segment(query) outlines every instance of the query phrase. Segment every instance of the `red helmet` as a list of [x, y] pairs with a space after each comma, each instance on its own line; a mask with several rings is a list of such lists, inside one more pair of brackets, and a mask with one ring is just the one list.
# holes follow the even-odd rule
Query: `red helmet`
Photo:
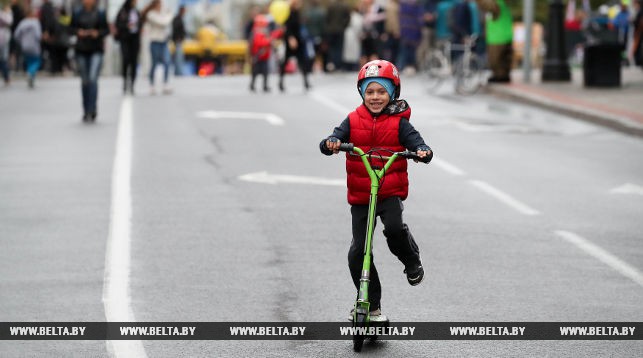
[[374, 60], [365, 64], [359, 71], [357, 85], [358, 92], [362, 95], [360, 89], [361, 84], [364, 79], [376, 77], [390, 79], [395, 87], [394, 99], [400, 97], [401, 84], [398, 70], [394, 64], [385, 60]]
[[268, 27], [269, 26], [269, 22], [268, 18], [264, 15], [258, 15], [254, 17], [253, 24], [253, 30], [262, 30]]

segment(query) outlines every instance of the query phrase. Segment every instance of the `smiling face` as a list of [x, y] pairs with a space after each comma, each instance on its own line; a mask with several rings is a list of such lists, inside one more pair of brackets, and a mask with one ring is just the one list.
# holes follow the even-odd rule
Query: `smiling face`
[[383, 86], [376, 82], [373, 82], [369, 84], [364, 92], [364, 102], [365, 106], [369, 109], [369, 111], [375, 114], [379, 114], [388, 104], [390, 100], [390, 96], [386, 90]]

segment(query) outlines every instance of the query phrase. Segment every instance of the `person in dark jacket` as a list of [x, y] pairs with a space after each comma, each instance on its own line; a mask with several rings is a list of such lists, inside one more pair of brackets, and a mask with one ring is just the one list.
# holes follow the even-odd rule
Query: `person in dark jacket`
[[404, 71], [408, 66], [417, 69], [416, 58], [416, 51], [422, 39], [422, 28], [424, 25], [424, 9], [421, 3], [416, 0], [400, 0], [400, 48], [397, 63], [400, 69]]
[[44, 0], [44, 1], [39, 10], [39, 16], [42, 32], [42, 58], [46, 60], [43, 67], [48, 68], [51, 74], [58, 72], [54, 68], [52, 62], [54, 56], [53, 51], [53, 44], [56, 38], [58, 32], [57, 25], [58, 21], [57, 20], [56, 11], [51, 1], [49, 0]]
[[332, 72], [333, 71], [342, 68], [343, 62], [342, 57], [344, 45], [344, 33], [350, 22], [351, 16], [351, 9], [343, 0], [333, 0], [330, 5], [327, 12], [325, 25], [326, 35], [326, 41], [328, 44], [329, 50], [327, 63], [325, 65], [325, 69]]
[[10, 28], [13, 22], [13, 18], [9, 4], [0, 2], [0, 75], [2, 75], [5, 85], [9, 85], [10, 81], [8, 61], [9, 59], [9, 43], [11, 36]]
[[105, 13], [97, 8], [96, 0], [82, 0], [82, 7], [72, 15], [71, 27], [72, 31], [77, 37], [75, 49], [76, 63], [81, 80], [82, 98], [84, 114], [83, 117], [83, 122], [94, 122], [97, 115], [98, 79], [102, 65], [104, 50], [104, 38], [109, 34], [109, 30]]
[[[365, 64], [359, 72], [357, 86], [364, 102], [354, 111], [334, 130], [332, 135], [319, 143], [321, 153], [328, 155], [338, 153], [340, 144], [349, 142], [365, 151], [372, 149], [377, 150], [385, 156], [389, 155], [389, 151], [397, 152], [406, 149], [415, 152], [421, 157], [432, 157], [432, 151], [409, 121], [411, 112], [407, 102], [398, 98], [400, 94], [400, 82], [398, 69], [391, 63], [383, 60], [375, 60]], [[407, 163], [404, 159], [393, 163], [382, 180], [378, 196], [376, 215], [380, 217], [384, 227], [384, 233], [390, 250], [404, 265], [408, 283], [413, 286], [417, 285], [422, 281], [424, 274], [418, 247], [402, 217], [403, 206], [402, 201], [408, 197], [408, 183]], [[359, 290], [360, 281], [365, 249], [367, 223], [370, 197], [371, 181], [360, 156], [346, 155], [348, 201], [351, 206], [353, 236], [348, 256], [349, 267], [355, 287]], [[371, 257], [370, 283], [368, 295], [370, 303], [370, 321], [386, 321], [380, 310], [381, 287], [377, 271]], [[372, 165], [382, 165], [375, 152], [371, 160]]]
[[129, 93], [134, 94], [134, 84], [136, 79], [141, 40], [142, 17], [140, 11], [136, 8], [137, 0], [125, 0], [125, 1], [117, 14], [115, 23], [116, 29], [116, 39], [120, 42], [120, 46], [122, 61], [123, 93]]
[[16, 40], [14, 35], [16, 29], [18, 25], [26, 16], [25, 10], [21, 1], [22, 0], [11, 0], [11, 9], [13, 20], [11, 27], [11, 37], [9, 47], [9, 52], [10, 62], [13, 58], [13, 70], [16, 72], [20, 72], [24, 70], [23, 65], [22, 51], [19, 44]]
[[636, 66], [643, 66], [643, 0], [635, 1], [635, 10], [636, 14], [633, 23], [634, 30], [633, 31], [633, 42], [631, 50], [631, 55], [633, 58]]
[[308, 58], [306, 52], [306, 45], [302, 36], [302, 27], [300, 15], [301, 4], [300, 0], [290, 0], [290, 14], [285, 24], [286, 29], [284, 34], [285, 40], [286, 52], [280, 67], [279, 89], [283, 92], [285, 91], [284, 83], [283, 82], [287, 64], [291, 57], [296, 57], [298, 62], [298, 68], [302, 73], [304, 81], [304, 86], [306, 90], [310, 89], [310, 84], [308, 80]]
[[183, 5], [179, 7], [177, 15], [173, 18], [172, 25], [172, 40], [174, 44], [174, 54], [173, 59], [175, 75], [178, 76], [182, 76], [183, 74], [184, 61], [183, 42], [185, 39], [187, 34], [186, 32], [183, 18], [185, 13], [185, 7]]

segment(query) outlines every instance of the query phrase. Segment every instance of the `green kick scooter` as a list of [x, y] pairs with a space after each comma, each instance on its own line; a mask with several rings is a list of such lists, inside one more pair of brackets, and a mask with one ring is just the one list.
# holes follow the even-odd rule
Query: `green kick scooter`
[[[387, 171], [396, 159], [413, 159], [427, 164], [431, 160], [431, 156], [421, 158], [415, 153], [408, 151], [398, 152], [394, 152], [384, 149], [373, 148], [367, 153], [350, 143], [341, 143], [339, 149], [341, 151], [347, 152], [351, 155], [359, 155], [366, 169], [371, 180], [371, 186], [368, 215], [367, 224], [367, 230], [363, 264], [358, 295], [355, 304], [352, 317], [353, 327], [363, 327], [363, 331], [367, 331], [369, 326], [380, 326], [387, 327], [389, 323], [388, 319], [383, 321], [373, 322], [370, 321], [370, 304], [368, 294], [368, 290], [370, 279], [370, 273], [372, 246], [372, 241], [376, 216], [377, 195], [381, 182]], [[361, 351], [365, 338], [369, 338], [373, 341], [377, 339], [377, 335], [354, 334], [353, 339], [353, 349], [357, 352]], [[374, 168], [370, 162], [370, 158], [386, 161], [381, 169]], [[378, 152], [388, 152], [391, 156], [382, 156]]]

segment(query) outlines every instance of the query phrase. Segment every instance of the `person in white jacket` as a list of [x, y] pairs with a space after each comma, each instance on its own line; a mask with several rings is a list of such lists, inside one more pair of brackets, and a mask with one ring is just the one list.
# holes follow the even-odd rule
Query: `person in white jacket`
[[4, 79], [5, 85], [9, 85], [9, 70], [8, 66], [9, 50], [9, 46], [11, 35], [11, 26], [13, 22], [13, 15], [10, 6], [7, 1], [0, 9], [0, 73]]
[[169, 86], [170, 55], [168, 47], [168, 43], [171, 31], [171, 26], [173, 15], [168, 9], [163, 8], [160, 0], [153, 0], [144, 11], [144, 18], [147, 26], [146, 30], [150, 41], [151, 65], [149, 76], [151, 90], [151, 94], [156, 94], [156, 90], [154, 85], [155, 79], [155, 69], [158, 64], [163, 65], [164, 72], [163, 83], [163, 93], [171, 93], [171, 89]]

